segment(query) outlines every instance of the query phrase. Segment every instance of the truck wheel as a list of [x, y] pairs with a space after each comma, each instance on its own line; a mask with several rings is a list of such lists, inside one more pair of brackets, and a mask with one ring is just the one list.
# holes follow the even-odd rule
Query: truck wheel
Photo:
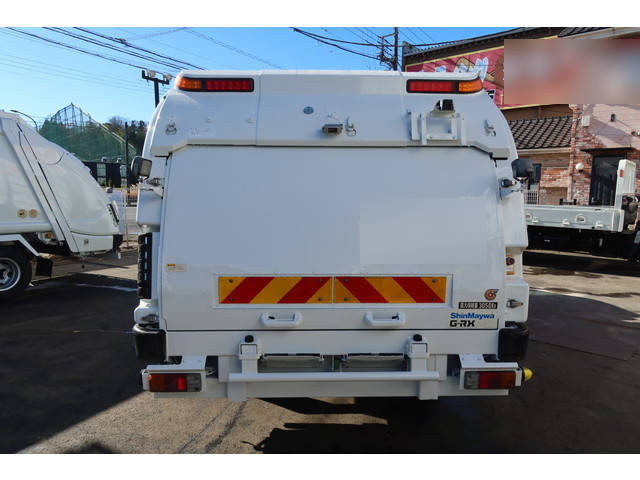
[[0, 301], [14, 297], [25, 289], [29, 283], [32, 277], [32, 268], [30, 260], [20, 249], [13, 247], [0, 247]]

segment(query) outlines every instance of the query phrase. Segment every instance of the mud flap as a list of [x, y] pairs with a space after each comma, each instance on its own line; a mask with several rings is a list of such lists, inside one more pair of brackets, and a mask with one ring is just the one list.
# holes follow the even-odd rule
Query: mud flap
[[38, 256], [36, 259], [36, 266], [35, 275], [40, 276], [44, 276], [51, 277], [52, 275], [53, 261], [49, 259]]

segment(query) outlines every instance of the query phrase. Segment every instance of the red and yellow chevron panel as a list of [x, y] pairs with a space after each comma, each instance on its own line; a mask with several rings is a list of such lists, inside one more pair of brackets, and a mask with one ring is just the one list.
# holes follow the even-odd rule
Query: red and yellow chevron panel
[[335, 278], [334, 297], [334, 303], [446, 303], [446, 277], [409, 277], [403, 276], [373, 277], [340, 276]]
[[218, 285], [220, 304], [281, 304], [304, 303], [332, 303], [332, 277], [289, 277], [261, 276], [259, 277], [219, 277]]
[[447, 277], [417, 277], [397, 276], [375, 277], [347, 276], [329, 277], [253, 276], [251, 277], [219, 277], [218, 281], [219, 303], [224, 304], [264, 304], [333, 303], [446, 303]]

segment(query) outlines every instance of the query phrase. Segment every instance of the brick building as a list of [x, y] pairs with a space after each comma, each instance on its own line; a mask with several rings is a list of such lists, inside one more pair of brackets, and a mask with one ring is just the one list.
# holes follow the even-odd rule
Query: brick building
[[452, 42], [432, 48], [421, 50], [405, 45], [403, 49], [403, 71], [479, 71], [485, 89], [502, 111], [511, 127], [519, 155], [530, 158], [540, 173], [540, 183], [528, 185], [527, 201], [548, 204], [557, 204], [561, 202], [575, 202], [579, 204], [612, 204], [617, 162], [623, 158], [635, 160], [638, 165], [638, 192], [640, 185], [640, 105], [589, 105], [585, 104], [509, 105], [503, 102], [504, 84], [503, 80], [504, 44], [505, 39], [576, 38], [640, 38], [640, 28], [571, 27], [514, 28], [495, 34]]

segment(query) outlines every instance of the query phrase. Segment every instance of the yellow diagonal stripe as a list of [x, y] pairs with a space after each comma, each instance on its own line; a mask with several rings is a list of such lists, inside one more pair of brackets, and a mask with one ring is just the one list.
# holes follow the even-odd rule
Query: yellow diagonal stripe
[[315, 294], [310, 297], [307, 303], [332, 303], [332, 285], [335, 279], [331, 278], [318, 290]]
[[420, 277], [442, 301], [446, 303], [447, 278], [445, 277]]
[[219, 277], [218, 283], [219, 297], [220, 301], [224, 300], [239, 284], [245, 277]]
[[272, 304], [276, 303], [294, 286], [301, 280], [301, 277], [276, 277], [267, 284], [250, 302], [253, 304]]
[[390, 303], [417, 303], [395, 280], [391, 277], [366, 277], [366, 280]]

